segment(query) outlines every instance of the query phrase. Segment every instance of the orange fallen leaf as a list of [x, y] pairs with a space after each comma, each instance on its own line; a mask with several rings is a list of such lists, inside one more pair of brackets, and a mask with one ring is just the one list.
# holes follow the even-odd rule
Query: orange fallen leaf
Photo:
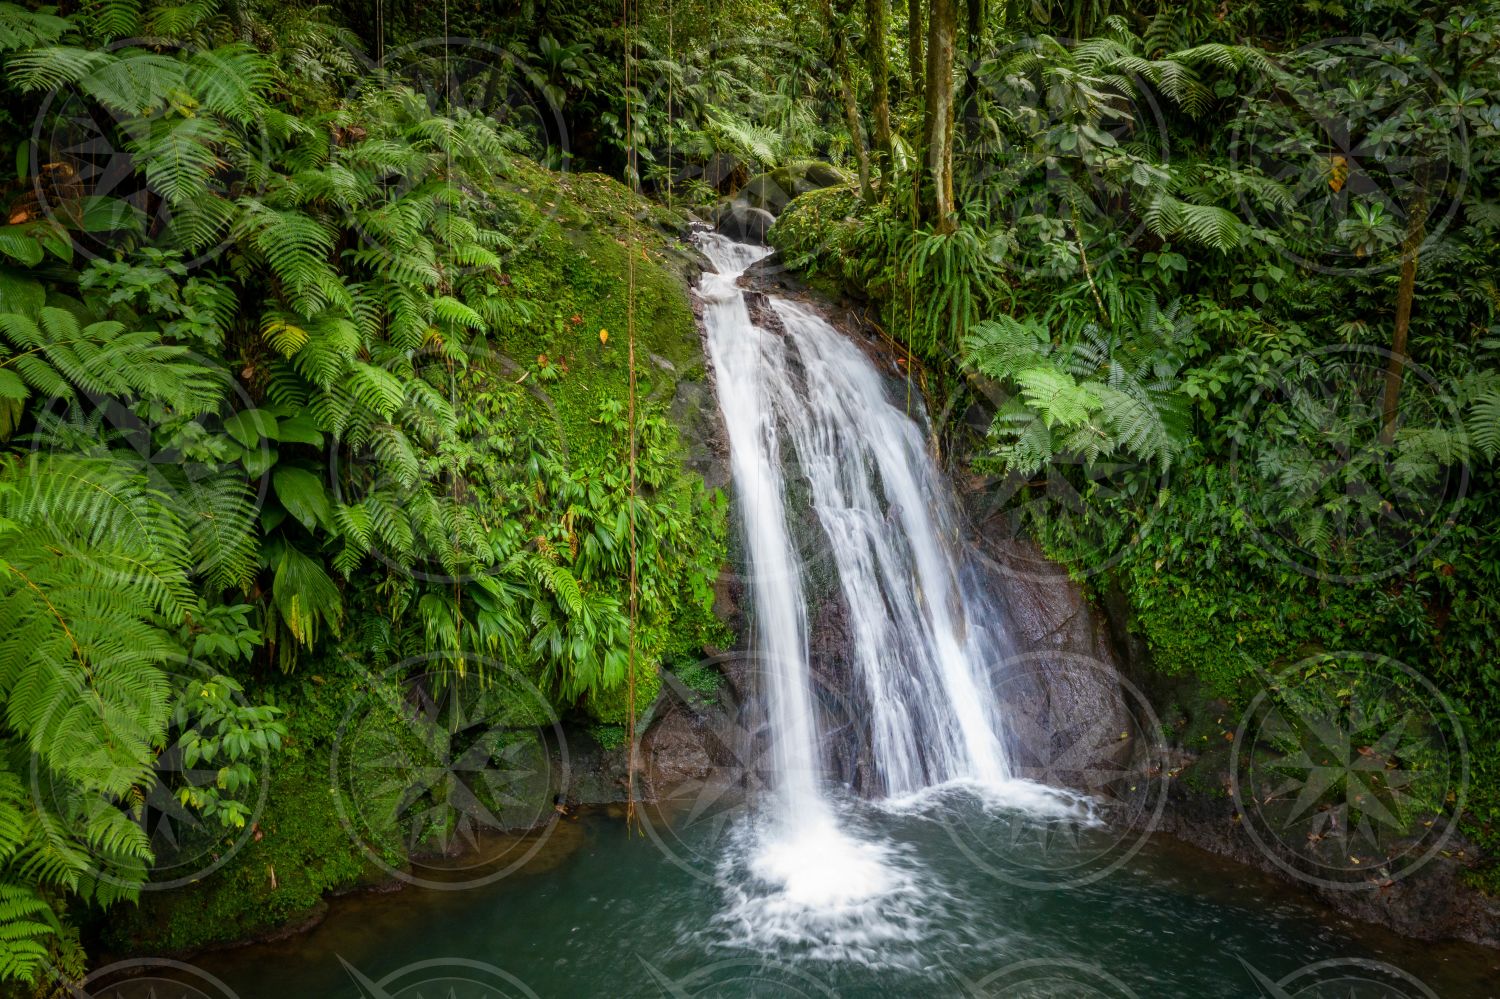
[[1346, 182], [1349, 172], [1346, 158], [1340, 155], [1335, 155], [1330, 158], [1329, 186], [1335, 193], [1339, 192]]

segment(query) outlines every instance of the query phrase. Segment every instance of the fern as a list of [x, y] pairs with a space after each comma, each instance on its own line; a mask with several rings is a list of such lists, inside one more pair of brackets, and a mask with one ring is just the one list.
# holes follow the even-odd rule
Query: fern
[[0, 52], [29, 49], [57, 42], [69, 29], [69, 22], [48, 9], [38, 10], [29, 10], [11, 3], [0, 3]]
[[1176, 304], [1164, 310], [1152, 303], [1129, 323], [1121, 340], [1107, 337], [1095, 326], [1084, 327], [1078, 338], [1056, 347], [1041, 324], [1003, 316], [978, 325], [964, 342], [966, 366], [1015, 386], [1020, 391], [996, 412], [990, 431], [992, 454], [1008, 470], [1031, 475], [1054, 459], [1077, 458], [1089, 466], [1108, 456], [1127, 454], [1168, 468], [1182, 448], [1187, 429], [1187, 404], [1171, 383], [1182, 361], [1177, 345], [1186, 335]]

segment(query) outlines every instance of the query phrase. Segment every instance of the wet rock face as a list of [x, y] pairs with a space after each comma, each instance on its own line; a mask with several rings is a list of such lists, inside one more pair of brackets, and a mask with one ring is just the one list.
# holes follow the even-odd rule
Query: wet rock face
[[765, 245], [766, 235], [776, 219], [770, 212], [738, 200], [730, 200], [717, 206], [710, 217], [715, 229], [729, 238], [742, 242]]
[[668, 694], [664, 709], [642, 740], [643, 795], [655, 801], [669, 796], [673, 789], [686, 783], [705, 780], [723, 762], [716, 759], [712, 750], [716, 742], [711, 716], [694, 710], [691, 705]]
[[800, 194], [827, 187], [847, 183], [849, 179], [839, 170], [826, 163], [807, 162], [781, 167], [774, 171], [750, 178], [733, 197], [719, 203], [712, 212], [710, 221], [717, 230], [733, 239], [764, 245], [766, 232], [791, 200]]
[[752, 322], [763, 329], [779, 336], [785, 336], [785, 329], [779, 317], [772, 306], [766, 293], [746, 290], [745, 297], [746, 307]]

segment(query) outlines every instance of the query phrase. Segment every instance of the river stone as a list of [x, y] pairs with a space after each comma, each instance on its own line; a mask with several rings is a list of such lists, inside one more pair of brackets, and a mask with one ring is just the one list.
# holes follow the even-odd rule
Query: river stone
[[764, 245], [767, 232], [776, 219], [771, 213], [738, 200], [721, 202], [713, 211], [710, 221], [720, 233], [736, 241]]
[[778, 216], [793, 198], [806, 192], [849, 183], [849, 178], [838, 169], [822, 162], [810, 161], [790, 164], [751, 178], [736, 195], [736, 200]]

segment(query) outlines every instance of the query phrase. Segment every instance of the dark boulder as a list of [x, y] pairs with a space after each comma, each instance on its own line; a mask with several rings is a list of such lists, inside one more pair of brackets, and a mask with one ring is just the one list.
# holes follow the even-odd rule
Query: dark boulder
[[736, 200], [778, 216], [793, 198], [810, 191], [848, 183], [848, 179], [842, 172], [826, 163], [807, 161], [784, 166], [770, 172], [752, 177], [736, 195]]
[[711, 222], [719, 232], [736, 241], [764, 245], [767, 232], [776, 219], [771, 213], [736, 199], [720, 203], [711, 214]]

